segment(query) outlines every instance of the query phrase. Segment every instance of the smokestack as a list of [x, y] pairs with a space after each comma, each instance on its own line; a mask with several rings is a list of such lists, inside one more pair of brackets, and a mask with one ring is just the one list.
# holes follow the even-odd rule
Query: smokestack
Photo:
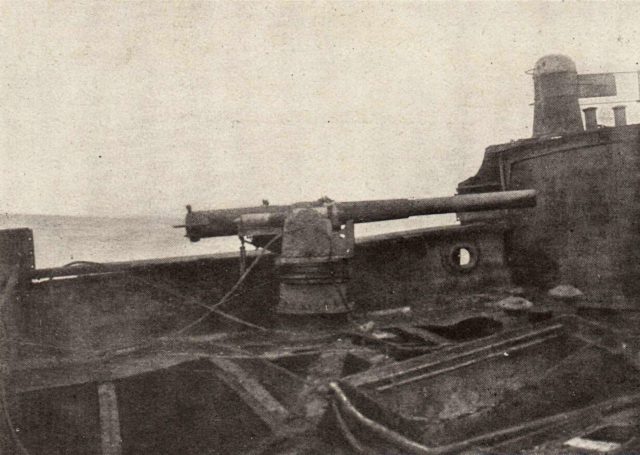
[[585, 128], [587, 131], [594, 130], [598, 128], [596, 112], [597, 112], [597, 107], [589, 107], [584, 109], [583, 109], [585, 120]]
[[571, 59], [563, 55], [547, 55], [537, 61], [533, 71], [535, 98], [533, 137], [540, 137], [558, 135], [583, 131], [582, 118], [578, 101], [578, 84], [576, 67]]
[[620, 106], [616, 106], [612, 108], [612, 109], [614, 113], [614, 122], [615, 126], [624, 126], [627, 124], [626, 115], [626, 107], [621, 105]]

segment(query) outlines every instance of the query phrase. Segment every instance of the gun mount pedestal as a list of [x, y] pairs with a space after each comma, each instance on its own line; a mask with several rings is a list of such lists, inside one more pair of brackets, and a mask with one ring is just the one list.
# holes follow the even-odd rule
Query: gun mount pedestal
[[276, 262], [280, 278], [280, 299], [275, 311], [284, 314], [332, 314], [348, 312], [352, 309], [347, 294], [351, 271], [349, 261], [353, 254], [355, 241], [352, 221], [334, 228], [329, 218], [330, 206], [319, 208], [297, 209], [286, 219], [283, 231], [283, 239], [281, 255]]

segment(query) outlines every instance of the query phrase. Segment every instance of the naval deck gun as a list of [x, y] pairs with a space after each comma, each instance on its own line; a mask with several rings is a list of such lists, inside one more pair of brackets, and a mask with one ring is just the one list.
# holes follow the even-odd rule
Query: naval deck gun
[[280, 248], [270, 248], [280, 255], [276, 261], [280, 283], [280, 294], [276, 312], [284, 314], [338, 314], [350, 311], [352, 307], [348, 297], [348, 283], [351, 277], [350, 260], [354, 255], [355, 240], [353, 224], [402, 219], [425, 215], [525, 208], [536, 206], [536, 192], [532, 190], [518, 190], [433, 198], [376, 200], [349, 202], [336, 202], [328, 198], [322, 198], [317, 201], [275, 206], [266, 204], [256, 207], [202, 211], [193, 211], [189, 205], [185, 221], [186, 235], [191, 241], [198, 241], [203, 238], [238, 235], [243, 243], [245, 238], [268, 238], [272, 240], [281, 239]]

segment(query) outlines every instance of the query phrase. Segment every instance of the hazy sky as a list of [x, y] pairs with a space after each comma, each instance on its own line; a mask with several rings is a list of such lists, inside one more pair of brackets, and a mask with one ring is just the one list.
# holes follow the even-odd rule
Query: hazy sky
[[640, 4], [594, 3], [461, 3], [189, 2], [3, 1], [0, 10], [0, 35], [2, 42], [0, 103], [2, 138], [0, 161], [0, 212], [120, 215], [152, 214], [181, 215], [187, 202], [200, 209], [259, 203], [265, 197], [273, 203], [315, 199], [324, 195], [340, 200], [453, 194], [457, 182], [477, 172], [485, 146], [531, 135], [532, 83], [525, 73], [544, 53], [564, 53], [574, 58], [581, 73], [640, 68]]

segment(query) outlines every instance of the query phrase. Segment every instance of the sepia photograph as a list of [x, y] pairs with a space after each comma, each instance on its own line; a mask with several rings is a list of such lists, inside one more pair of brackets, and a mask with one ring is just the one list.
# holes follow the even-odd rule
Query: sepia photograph
[[640, 2], [602, 1], [0, 0], [0, 455], [605, 455], [640, 455]]

